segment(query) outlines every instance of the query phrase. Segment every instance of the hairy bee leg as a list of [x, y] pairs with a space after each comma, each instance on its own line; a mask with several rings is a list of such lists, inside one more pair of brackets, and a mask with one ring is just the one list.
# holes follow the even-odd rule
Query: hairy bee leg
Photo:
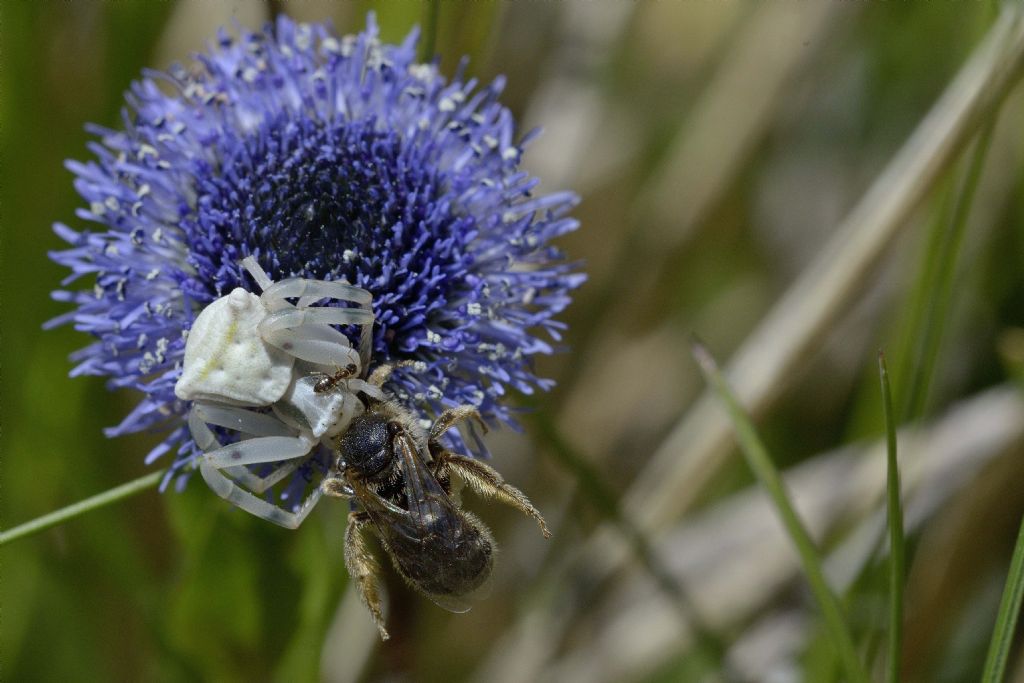
[[473, 419], [479, 424], [484, 434], [489, 430], [478, 410], [474, 406], [468, 405], [464, 405], [446, 410], [436, 419], [431, 428], [429, 436], [430, 441], [435, 441], [447, 431], [456, 424], [462, 421]]
[[388, 380], [396, 368], [401, 367], [405, 367], [414, 365], [416, 361], [400, 361], [396, 363], [389, 363], [380, 365], [374, 369], [367, 379], [366, 382], [373, 386], [380, 387]]
[[390, 364], [384, 364], [375, 368], [366, 381], [373, 386], [380, 387], [385, 383], [392, 373], [394, 369], [394, 366]]
[[512, 506], [535, 519], [545, 538], [550, 538], [551, 534], [541, 514], [522, 492], [504, 481], [500, 474], [489, 466], [475, 459], [443, 450], [435, 455], [433, 465], [436, 473], [444, 477], [450, 470], [456, 473], [480, 496], [491, 497]]
[[337, 477], [328, 477], [321, 481], [320, 487], [323, 494], [332, 497], [338, 497], [347, 498], [354, 495], [354, 491], [345, 479]]
[[362, 531], [370, 519], [362, 512], [350, 512], [345, 540], [345, 559], [346, 567], [351, 579], [355, 581], [358, 593], [379, 631], [382, 640], [389, 640], [389, 634], [385, 628], [381, 604], [382, 598], [382, 588], [378, 576], [380, 570], [379, 565], [366, 546]]

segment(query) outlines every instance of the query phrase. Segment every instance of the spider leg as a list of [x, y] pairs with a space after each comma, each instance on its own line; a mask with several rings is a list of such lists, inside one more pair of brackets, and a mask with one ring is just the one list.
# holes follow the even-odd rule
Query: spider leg
[[255, 437], [254, 438], [233, 443], [211, 451], [204, 454], [202, 461], [218, 469], [242, 465], [287, 461], [307, 455], [316, 443], [310, 439], [299, 436], [284, 437], [280, 436]]
[[306, 308], [289, 308], [269, 313], [259, 324], [258, 328], [261, 334], [288, 328], [295, 328], [306, 325], [361, 325], [372, 324], [374, 317], [372, 312], [362, 309], [327, 307], [308, 307]]
[[361, 392], [379, 401], [384, 401], [385, 397], [383, 392], [379, 386], [365, 380], [354, 378], [348, 380], [344, 380], [349, 391], [354, 392]]
[[[270, 416], [235, 407], [197, 403], [189, 414], [189, 427], [194, 439], [204, 454], [199, 462], [203, 478], [214, 492], [239, 507], [254, 515], [288, 528], [297, 528], [321, 496], [319, 488], [303, 503], [298, 512], [291, 512], [257, 497], [296, 469], [313, 444], [303, 437], [279, 435], [289, 433], [284, 425]], [[274, 434], [269, 436], [261, 436], [222, 446], [208, 424], [219, 425], [252, 434]], [[280, 463], [269, 475], [262, 477], [252, 474], [244, 465], [264, 462]]]
[[500, 474], [491, 467], [476, 459], [460, 455], [442, 449], [434, 454], [434, 459], [431, 465], [439, 478], [446, 478], [450, 472], [455, 472], [479, 495], [492, 498], [509, 505], [534, 518], [546, 539], [552, 536], [541, 514], [522, 492], [504, 481]]
[[296, 327], [261, 328], [261, 335], [265, 341], [283, 350], [294, 357], [314, 363], [325, 368], [355, 366], [359, 368], [363, 367], [361, 357], [350, 345], [347, 337], [337, 330], [326, 325], [312, 324], [304, 324]]
[[369, 314], [369, 321], [360, 323], [361, 331], [359, 349], [361, 368], [366, 368], [370, 361], [372, 349], [373, 316], [372, 309], [372, 296], [367, 290], [351, 285], [344, 281], [328, 281], [293, 278], [284, 280], [266, 288], [263, 296], [270, 300], [277, 298], [293, 297], [298, 298], [297, 309], [305, 309], [321, 299], [332, 299], [356, 303], [361, 310]]
[[378, 577], [380, 566], [367, 548], [362, 532], [369, 519], [365, 512], [350, 512], [345, 540], [345, 563], [351, 579], [355, 582], [360, 598], [369, 611], [374, 622], [378, 629], [383, 640], [387, 640], [390, 636], [384, 626], [382, 607], [383, 588]]
[[249, 471], [245, 466], [226, 467], [221, 470], [241, 486], [255, 494], [261, 494], [282, 480], [297, 469], [301, 463], [301, 458], [292, 461], [279, 464], [266, 476], [258, 476]]
[[[193, 438], [203, 453], [211, 453], [223, 447], [208, 425], [212, 424], [259, 436], [292, 434], [285, 425], [268, 415], [253, 412], [242, 408], [201, 403], [196, 403], [189, 415], [189, 425]], [[268, 475], [261, 477], [253, 474], [243, 465], [222, 466], [223, 471], [248, 490], [257, 494], [262, 493], [288, 475], [298, 467], [300, 460], [296, 459], [278, 464]]]
[[225, 475], [218, 468], [203, 460], [200, 464], [200, 471], [207, 484], [216, 494], [238, 507], [253, 515], [286, 528], [295, 529], [300, 525], [319, 501], [322, 495], [319, 487], [315, 488], [302, 504], [298, 511], [292, 512], [266, 501], [243, 489]]
[[[351, 285], [344, 281], [328, 281], [297, 278], [291, 278], [274, 283], [253, 257], [249, 256], [242, 260], [241, 264], [250, 274], [263, 292], [261, 298], [268, 311], [284, 311], [309, 308], [313, 303], [322, 299], [332, 299], [356, 303], [364, 315], [363, 320], [353, 323], [362, 326], [359, 351], [362, 368], [366, 368], [370, 361], [372, 349], [372, 331], [373, 325], [372, 296], [367, 290]], [[297, 307], [287, 302], [287, 298], [298, 298]], [[331, 324], [349, 324], [332, 322]]]
[[266, 290], [272, 285], [272, 281], [253, 256], [248, 256], [241, 261], [241, 265], [248, 271], [261, 290]]
[[303, 309], [322, 299], [332, 299], [351, 302], [364, 306], [370, 305], [373, 296], [365, 289], [351, 285], [341, 280], [318, 280], [299, 278], [289, 278], [275, 283], [264, 289], [263, 297], [270, 299], [299, 298], [298, 307]]
[[193, 406], [190, 416], [190, 427], [193, 427], [193, 419], [200, 420], [203, 425], [216, 425], [255, 436], [293, 436], [292, 431], [283, 423], [271, 415], [233, 406], [219, 405], [208, 403], [197, 403]]

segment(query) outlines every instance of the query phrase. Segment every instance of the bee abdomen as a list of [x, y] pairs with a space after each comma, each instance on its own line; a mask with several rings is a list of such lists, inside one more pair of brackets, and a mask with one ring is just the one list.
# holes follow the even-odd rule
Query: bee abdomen
[[427, 538], [422, 546], [423, 551], [418, 556], [402, 558], [399, 562], [401, 571], [409, 580], [428, 593], [441, 596], [459, 596], [466, 595], [482, 585], [490, 574], [493, 563], [493, 547], [488, 535], [482, 532], [471, 523], [460, 524], [455, 534], [447, 534], [447, 538]]

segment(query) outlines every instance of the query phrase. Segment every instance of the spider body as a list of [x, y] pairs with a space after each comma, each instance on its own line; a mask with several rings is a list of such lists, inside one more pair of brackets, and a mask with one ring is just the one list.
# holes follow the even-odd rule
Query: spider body
[[[370, 293], [342, 282], [293, 278], [273, 283], [251, 256], [241, 263], [263, 291], [260, 296], [239, 288], [209, 304], [196, 318], [186, 342], [184, 370], [174, 389], [180, 399], [194, 401], [188, 420], [193, 438], [203, 453], [199, 465], [204, 480], [217, 494], [256, 516], [289, 528], [298, 527], [322, 494], [317, 487], [297, 509], [287, 510], [258, 496], [295, 470], [321, 443], [331, 448], [332, 441], [365, 406], [355, 393], [359, 390], [382, 398], [380, 390], [357, 377], [367, 365], [373, 324]], [[353, 349], [345, 336], [331, 325], [361, 325], [360, 351]], [[227, 445], [221, 443], [211, 425], [237, 431], [244, 438]], [[314, 305], [325, 298], [352, 302], [357, 308], [343, 308]], [[267, 476], [256, 476], [247, 466], [268, 463], [274, 466]], [[328, 370], [340, 367], [354, 370], [347, 380]], [[324, 376], [331, 377], [333, 391], [319, 391]]]

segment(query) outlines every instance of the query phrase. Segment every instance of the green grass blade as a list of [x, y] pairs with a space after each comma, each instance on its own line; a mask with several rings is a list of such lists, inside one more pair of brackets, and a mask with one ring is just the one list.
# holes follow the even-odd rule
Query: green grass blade
[[982, 678], [982, 683], [996, 683], [1003, 680], [1024, 593], [1024, 519], [1021, 526], [1013, 553], [1009, 574], [1006, 582], [993, 635], [991, 640]]
[[922, 274], [915, 289], [914, 306], [916, 313], [914, 319], [920, 321], [907, 332], [912, 345], [902, 366], [910, 368], [907, 373], [900, 375], [906, 383], [907, 392], [902, 415], [907, 420], [916, 420], [923, 415], [926, 405], [928, 388], [933, 375], [941, 345], [943, 328], [949, 317], [958, 256], [965, 236], [968, 217], [990, 147], [998, 110], [995, 110], [977, 140], [955, 197], [947, 202], [932, 228]]
[[159, 470], [132, 481], [56, 511], [50, 513], [0, 533], [0, 545], [35, 534], [96, 509], [115, 503], [158, 485], [167, 470]]
[[750, 467], [774, 505], [788, 534], [795, 546], [813, 594], [818, 602], [828, 631], [848, 681], [859, 683], [869, 681], [868, 677], [856, 653], [852, 636], [845, 622], [839, 601], [829, 586], [824, 574], [822, 560], [814, 543], [793, 507], [780, 475], [748, 416], [734, 395], [714, 359], [703, 345], [695, 341], [692, 348], [693, 354], [711, 388], [724, 405], [732, 422], [739, 445]]
[[878, 361], [887, 439], [887, 511], [890, 546], [889, 572], [890, 584], [889, 664], [888, 681], [895, 683], [899, 681], [902, 646], [903, 600], [905, 567], [905, 548], [900, 479], [897, 451], [896, 425], [889, 376], [884, 354], [880, 351]]

